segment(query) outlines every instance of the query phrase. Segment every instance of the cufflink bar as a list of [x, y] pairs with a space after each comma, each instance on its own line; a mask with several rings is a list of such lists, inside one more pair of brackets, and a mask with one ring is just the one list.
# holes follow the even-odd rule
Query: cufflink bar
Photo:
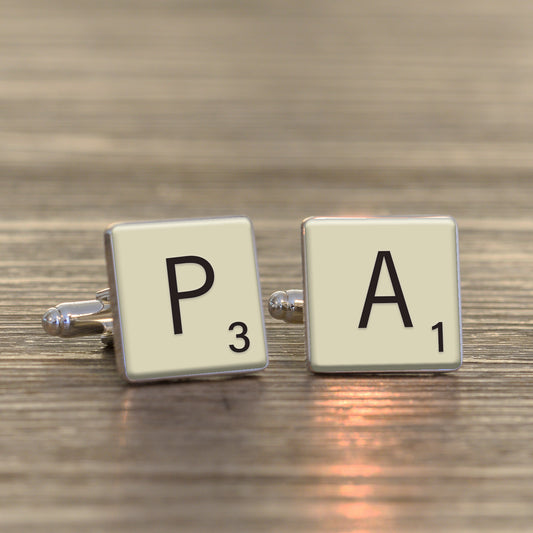
[[304, 294], [302, 290], [294, 289], [287, 290], [274, 292], [269, 298], [268, 307], [270, 315], [277, 320], [281, 320], [287, 323], [300, 324], [304, 323]]
[[67, 302], [59, 304], [46, 311], [42, 318], [43, 329], [50, 335], [68, 338], [100, 334], [102, 342], [108, 346], [113, 346], [113, 321], [110, 300], [110, 288], [97, 291], [94, 300]]

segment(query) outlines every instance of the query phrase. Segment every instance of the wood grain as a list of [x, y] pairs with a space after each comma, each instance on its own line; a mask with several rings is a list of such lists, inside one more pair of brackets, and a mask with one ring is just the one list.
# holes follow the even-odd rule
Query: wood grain
[[[518, 0], [309, 2], [132, 0], [128, 1], [2, 0], [0, 18], [0, 530], [53, 532], [234, 531], [340, 532], [355, 531], [526, 531], [533, 528], [533, 333], [533, 88], [533, 5]], [[38, 323], [43, 310], [61, 301], [90, 297], [106, 284], [102, 232], [113, 221], [247, 213], [255, 223], [264, 298], [277, 289], [301, 286], [299, 223], [310, 214], [452, 214], [460, 227], [465, 364], [451, 375], [316, 376], [306, 370], [302, 328], [267, 321], [271, 365], [257, 376], [132, 387], [120, 383], [111, 352], [102, 349], [96, 339], [65, 341], [46, 337]]]

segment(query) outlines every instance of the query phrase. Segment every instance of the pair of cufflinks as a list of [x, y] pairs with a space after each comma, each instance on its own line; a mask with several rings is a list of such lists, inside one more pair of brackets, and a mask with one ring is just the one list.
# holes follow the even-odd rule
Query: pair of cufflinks
[[[254, 233], [251, 221], [245, 216], [113, 224], [105, 231], [105, 251], [110, 288], [98, 292], [95, 300], [59, 304], [45, 313], [41, 323], [48, 334], [70, 337], [99, 333], [103, 342], [114, 346], [118, 371], [129, 382], [145, 382], [208, 375], [259, 371], [269, 364]], [[309, 367], [314, 372], [452, 371], [462, 363], [462, 343], [457, 228], [454, 219], [447, 217], [415, 216], [411, 217], [384, 217], [308, 218], [302, 224], [302, 251], [304, 290], [277, 291], [269, 298], [269, 313], [276, 319], [305, 324]]]

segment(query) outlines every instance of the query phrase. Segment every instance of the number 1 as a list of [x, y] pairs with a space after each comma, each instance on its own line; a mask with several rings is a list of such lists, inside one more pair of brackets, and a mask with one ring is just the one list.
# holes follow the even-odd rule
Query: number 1
[[443, 322], [439, 322], [433, 326], [432, 329], [433, 330], [437, 329], [438, 331], [438, 349], [439, 353], [444, 351], [443, 340]]

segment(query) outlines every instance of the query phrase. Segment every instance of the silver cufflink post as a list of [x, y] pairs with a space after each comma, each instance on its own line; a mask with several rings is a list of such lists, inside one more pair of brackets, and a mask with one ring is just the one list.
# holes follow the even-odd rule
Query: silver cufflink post
[[270, 315], [277, 320], [281, 320], [287, 323], [302, 324], [304, 321], [304, 300], [303, 291], [298, 289], [290, 289], [283, 291], [276, 291], [269, 297], [268, 307]]
[[66, 338], [100, 334], [102, 342], [108, 346], [113, 346], [113, 322], [110, 299], [110, 289], [106, 288], [97, 292], [94, 300], [70, 302], [61, 303], [47, 310], [42, 317], [42, 327], [50, 335]]

